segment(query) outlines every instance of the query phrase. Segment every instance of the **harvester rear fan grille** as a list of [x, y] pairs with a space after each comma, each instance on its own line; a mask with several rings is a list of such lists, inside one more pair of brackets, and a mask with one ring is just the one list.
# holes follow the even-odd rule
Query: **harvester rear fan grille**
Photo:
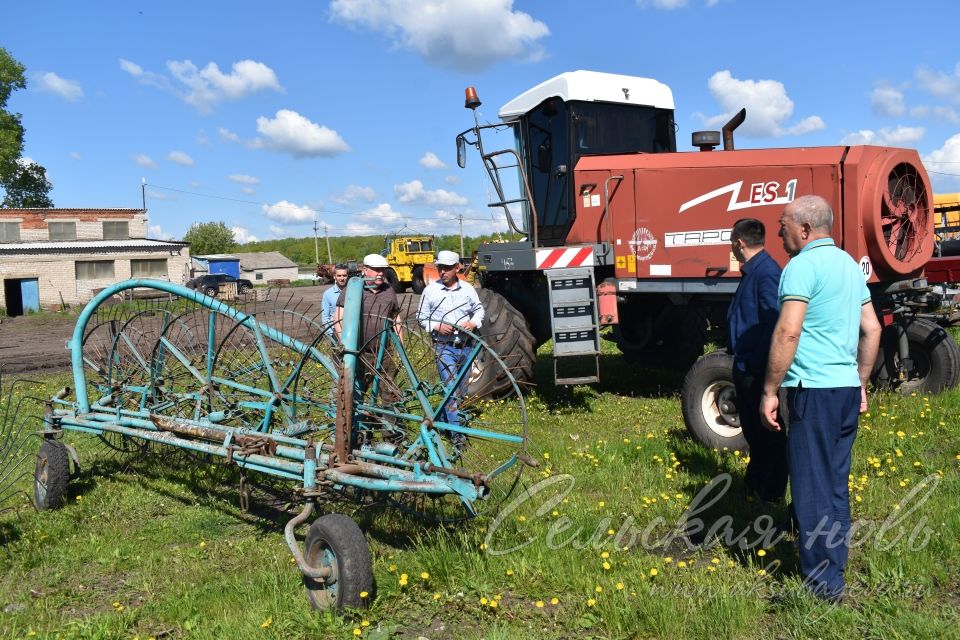
[[898, 261], [909, 262], [923, 250], [924, 241], [928, 233], [928, 222], [930, 213], [929, 199], [924, 182], [913, 165], [906, 163], [899, 163], [888, 175], [887, 188], [882, 197], [881, 220], [884, 240], [889, 251]]

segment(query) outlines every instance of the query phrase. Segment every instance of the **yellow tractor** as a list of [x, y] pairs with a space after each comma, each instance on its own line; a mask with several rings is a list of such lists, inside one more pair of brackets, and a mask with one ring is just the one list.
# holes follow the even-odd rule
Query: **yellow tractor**
[[435, 251], [433, 236], [420, 235], [400, 236], [386, 237], [386, 247], [383, 253], [388, 263], [396, 276], [394, 288], [400, 292], [409, 285], [415, 293], [420, 294], [428, 283], [437, 277], [434, 265]]

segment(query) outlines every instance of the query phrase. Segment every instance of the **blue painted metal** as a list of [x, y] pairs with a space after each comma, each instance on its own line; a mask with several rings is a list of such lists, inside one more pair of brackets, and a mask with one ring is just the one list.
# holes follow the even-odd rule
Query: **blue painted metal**
[[22, 305], [22, 309], [24, 313], [31, 312], [36, 312], [40, 310], [39, 287], [39, 280], [35, 279], [20, 279], [20, 290]]
[[236, 278], [240, 278], [240, 269], [239, 258], [229, 257], [223, 258], [207, 258], [209, 274], [225, 274], [230, 275]]

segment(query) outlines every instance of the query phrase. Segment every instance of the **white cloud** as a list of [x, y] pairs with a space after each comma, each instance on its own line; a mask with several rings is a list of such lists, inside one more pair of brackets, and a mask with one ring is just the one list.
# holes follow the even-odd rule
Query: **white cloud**
[[186, 152], [175, 150], [168, 153], [167, 159], [181, 166], [194, 166], [194, 161]]
[[172, 201], [177, 199], [175, 194], [151, 190], [147, 189], [145, 193], [146, 197], [151, 200], [166, 201]]
[[203, 113], [209, 113], [217, 103], [226, 100], [238, 100], [254, 92], [266, 90], [283, 91], [274, 71], [263, 63], [251, 60], [243, 60], [233, 63], [230, 73], [223, 73], [215, 62], [211, 62], [201, 69], [189, 60], [177, 61], [173, 60], [167, 61], [166, 66], [175, 81], [180, 84], [175, 84], [165, 75], [145, 70], [139, 64], [120, 58], [120, 68], [143, 84], [155, 87], [173, 93]]
[[82, 156], [79, 152], [75, 151], [70, 151], [69, 153], [69, 157], [74, 160], [82, 160]]
[[297, 205], [286, 200], [282, 200], [272, 205], [262, 205], [262, 211], [269, 219], [278, 221], [284, 224], [302, 224], [311, 223], [315, 220], [316, 214], [316, 210], [306, 205]]
[[920, 87], [924, 90], [937, 97], [960, 103], [960, 63], [957, 63], [952, 73], [932, 70], [925, 67], [918, 68], [915, 73], [915, 77]]
[[254, 188], [247, 186], [243, 186], [245, 187], [241, 187], [241, 192], [247, 195], [253, 195], [257, 192]]
[[239, 184], [250, 185], [255, 185], [260, 183], [260, 179], [258, 177], [242, 174], [235, 174], [228, 176], [228, 180]]
[[218, 133], [222, 141], [227, 142], [239, 142], [240, 139], [238, 134], [235, 133], [224, 127], [218, 128]]
[[428, 63], [465, 72], [481, 71], [502, 60], [513, 59], [536, 62], [545, 56], [538, 41], [550, 34], [548, 27], [525, 12], [513, 11], [513, 0], [333, 0], [329, 6], [332, 19], [352, 27], [361, 27], [388, 35], [396, 48], [414, 51]]
[[175, 79], [187, 87], [188, 92], [184, 97], [185, 101], [204, 113], [210, 112], [216, 103], [225, 100], [238, 100], [251, 93], [268, 89], [278, 91], [282, 90], [274, 71], [265, 64], [251, 60], [244, 60], [233, 63], [231, 73], [224, 74], [216, 63], [210, 62], [201, 70], [191, 60], [167, 61], [167, 68]]
[[786, 125], [786, 121], [793, 115], [794, 103], [787, 95], [784, 85], [780, 81], [770, 80], [741, 80], [733, 78], [729, 70], [715, 72], [708, 82], [708, 86], [713, 96], [724, 110], [724, 113], [704, 119], [705, 125], [718, 128], [724, 124], [742, 107], [747, 108], [747, 119], [737, 130], [738, 134], [756, 138], [769, 137], [780, 137], [786, 135], [800, 135], [825, 128], [825, 124], [819, 116], [810, 116], [791, 126]]
[[347, 235], [367, 235], [382, 234], [385, 229], [402, 224], [402, 214], [394, 210], [389, 203], [381, 203], [365, 211], [354, 214], [351, 221], [344, 228]]
[[933, 107], [933, 115], [937, 118], [944, 120], [953, 124], [960, 124], [960, 115], [956, 110], [951, 107], [941, 106]]
[[255, 148], [264, 148], [285, 153], [289, 153], [295, 157], [332, 157], [340, 153], [351, 151], [349, 147], [336, 131], [312, 122], [295, 111], [284, 109], [277, 111], [274, 120], [263, 116], [257, 118], [257, 130], [265, 138], [257, 138], [250, 144]]
[[911, 145], [921, 139], [925, 133], [925, 129], [921, 127], [909, 127], [900, 125], [895, 128], [883, 128], [878, 131], [868, 130], [861, 130], [849, 134], [839, 141], [843, 145], [869, 145], [892, 146], [906, 146]]
[[172, 91], [172, 87], [169, 79], [161, 74], [146, 71], [139, 65], [131, 61], [120, 59], [119, 61], [121, 69], [136, 79], [141, 84], [161, 89], [167, 91]]
[[149, 238], [157, 239], [162, 240], [169, 240], [173, 239], [173, 235], [163, 230], [160, 225], [149, 225], [147, 234]]
[[274, 236], [279, 237], [285, 237], [289, 235], [289, 231], [283, 227], [275, 225], [269, 225], [268, 229]]
[[157, 165], [147, 154], [138, 154], [133, 157], [136, 164], [142, 167], [153, 169], [157, 169]]
[[433, 190], [425, 190], [421, 181], [415, 180], [407, 183], [399, 184], [394, 187], [396, 198], [403, 203], [420, 203], [435, 206], [449, 206], [464, 205], [468, 204], [468, 199], [454, 192], [441, 189]]
[[460, 180], [459, 176], [455, 175], [449, 175], [444, 178], [444, 182], [452, 185], [459, 184]]
[[430, 169], [443, 169], [448, 166], [434, 153], [429, 151], [424, 154], [424, 156], [419, 160], [419, 164], [424, 167]]
[[960, 166], [960, 134], [955, 134], [946, 141], [942, 147], [923, 157], [923, 161], [929, 171], [933, 171], [941, 173], [957, 173], [956, 169]]
[[49, 92], [57, 95], [70, 102], [75, 102], [83, 97], [84, 93], [79, 82], [62, 78], [53, 72], [39, 72], [34, 76], [33, 80], [38, 91]]
[[258, 237], [250, 233], [248, 229], [241, 226], [237, 225], [230, 228], [234, 236], [234, 240], [239, 244], [245, 244], [257, 241]]
[[343, 193], [332, 198], [337, 203], [345, 204], [357, 201], [371, 202], [375, 200], [377, 196], [376, 191], [370, 187], [355, 185], [350, 184], [344, 189]]
[[871, 94], [871, 102], [874, 113], [883, 116], [887, 116], [898, 117], [903, 115], [906, 110], [904, 96], [902, 92], [892, 87], [886, 85], [882, 85], [875, 88]]

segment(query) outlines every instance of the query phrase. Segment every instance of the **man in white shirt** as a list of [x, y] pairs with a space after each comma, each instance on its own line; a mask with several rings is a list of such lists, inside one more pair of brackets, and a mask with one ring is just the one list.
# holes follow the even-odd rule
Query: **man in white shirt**
[[[479, 329], [484, 318], [484, 311], [476, 291], [470, 284], [459, 281], [458, 272], [461, 267], [460, 258], [456, 252], [443, 250], [437, 253], [436, 264], [440, 277], [438, 281], [428, 284], [422, 294], [417, 318], [422, 327], [431, 333], [441, 381], [446, 383], [458, 375], [472, 349], [472, 340], [462, 329], [473, 332]], [[443, 421], [453, 425], [461, 425], [458, 404], [466, 390], [468, 376], [465, 375], [458, 389], [444, 408], [439, 417]], [[451, 441], [458, 445], [465, 443], [465, 438], [462, 434], [451, 432]]]

